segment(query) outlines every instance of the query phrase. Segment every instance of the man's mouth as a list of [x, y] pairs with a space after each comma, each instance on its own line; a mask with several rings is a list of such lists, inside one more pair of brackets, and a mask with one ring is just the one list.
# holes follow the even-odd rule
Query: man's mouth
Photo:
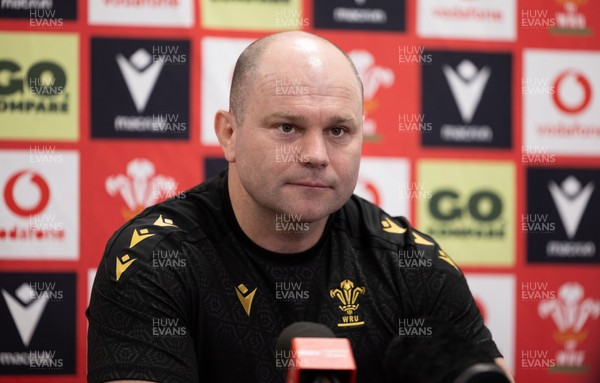
[[321, 188], [323, 189], [330, 188], [330, 186], [322, 182], [316, 181], [297, 181], [293, 182], [288, 183], [294, 186], [298, 186], [312, 188]]

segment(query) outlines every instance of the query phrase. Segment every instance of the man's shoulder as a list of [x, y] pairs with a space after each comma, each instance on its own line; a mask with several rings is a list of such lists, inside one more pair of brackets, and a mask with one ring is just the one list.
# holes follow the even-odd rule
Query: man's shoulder
[[395, 251], [399, 261], [403, 258], [408, 259], [415, 259], [434, 260], [430, 264], [434, 266], [440, 266], [444, 269], [461, 272], [458, 266], [447, 254], [433, 237], [412, 227], [408, 219], [404, 217], [390, 215], [378, 206], [354, 194], [349, 201], [343, 207], [341, 213], [341, 226], [361, 242], [373, 247]]
[[215, 183], [219, 179], [211, 179], [167, 200], [147, 208], [122, 226], [112, 235], [107, 244], [104, 255], [105, 261], [116, 267], [115, 272], [115, 279], [119, 280], [121, 274], [134, 259], [139, 263], [146, 262], [152, 262], [154, 258], [175, 257], [184, 257], [183, 251], [184, 243], [194, 243], [210, 236], [209, 229], [220, 226], [218, 221], [222, 215], [218, 210], [220, 205], [218, 189]]
[[369, 238], [396, 246], [405, 244], [407, 240], [407, 235], [411, 229], [409, 221], [404, 217], [390, 215], [378, 206], [356, 195], [352, 195], [340, 211], [338, 223], [338, 227], [347, 231], [354, 237], [365, 239]]
[[219, 178], [212, 178], [170, 198], [154, 205], [150, 206], [145, 209], [122, 226], [116, 231], [111, 239], [119, 239], [125, 232], [133, 230], [151, 230], [164, 235], [168, 233], [175, 232], [182, 234], [191, 232], [197, 230], [200, 226], [204, 226], [202, 222], [213, 220], [219, 213], [210, 211], [217, 209], [220, 204], [219, 200], [220, 198], [218, 187]]

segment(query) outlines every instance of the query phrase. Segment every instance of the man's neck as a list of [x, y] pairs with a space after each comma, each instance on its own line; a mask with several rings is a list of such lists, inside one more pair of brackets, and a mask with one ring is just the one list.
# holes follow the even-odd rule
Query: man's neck
[[297, 253], [305, 251], [316, 245], [324, 231], [328, 217], [315, 222], [294, 222], [293, 217], [275, 213], [261, 208], [257, 203], [243, 188], [236, 176], [232, 176], [230, 168], [228, 176], [228, 190], [234, 215], [241, 229], [254, 243], [267, 250], [279, 253]]

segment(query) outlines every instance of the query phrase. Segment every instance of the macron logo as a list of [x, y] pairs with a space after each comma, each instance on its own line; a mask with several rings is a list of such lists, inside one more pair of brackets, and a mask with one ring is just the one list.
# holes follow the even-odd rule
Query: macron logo
[[153, 62], [152, 57], [147, 51], [141, 48], [134, 53], [128, 61], [121, 53], [116, 56], [116, 60], [123, 76], [138, 113], [142, 113], [145, 109], [148, 101], [163, 67], [163, 62], [160, 60]]
[[250, 291], [243, 283], [235, 287], [236, 294], [245, 311], [249, 318], [253, 300], [256, 292], [257, 292], [257, 288], [250, 292]]
[[549, 190], [557, 209], [567, 235], [569, 239], [573, 239], [576, 233], [583, 215], [589, 202], [591, 196], [594, 190], [594, 185], [592, 181], [583, 188], [580, 182], [573, 176], [569, 176], [561, 183], [560, 187], [552, 180], [548, 185]]
[[43, 312], [49, 299], [47, 296], [36, 294], [27, 283], [23, 283], [15, 292], [17, 299], [12, 296], [2, 288], [2, 294], [5, 300], [13, 320], [16, 326], [24, 346], [28, 347]]
[[462, 118], [465, 123], [470, 123], [479, 104], [484, 90], [491, 74], [490, 68], [484, 67], [478, 71], [475, 65], [470, 60], [463, 60], [457, 67], [458, 74], [450, 66], [444, 65], [442, 69], [450, 88]]

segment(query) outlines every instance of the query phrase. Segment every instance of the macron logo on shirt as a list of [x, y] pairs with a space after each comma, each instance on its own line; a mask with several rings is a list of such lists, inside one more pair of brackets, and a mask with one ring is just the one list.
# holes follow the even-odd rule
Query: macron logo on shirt
[[250, 314], [251, 308], [254, 296], [257, 290], [257, 288], [251, 291], [243, 284], [241, 284], [235, 287], [236, 294], [246, 313], [249, 318]]

